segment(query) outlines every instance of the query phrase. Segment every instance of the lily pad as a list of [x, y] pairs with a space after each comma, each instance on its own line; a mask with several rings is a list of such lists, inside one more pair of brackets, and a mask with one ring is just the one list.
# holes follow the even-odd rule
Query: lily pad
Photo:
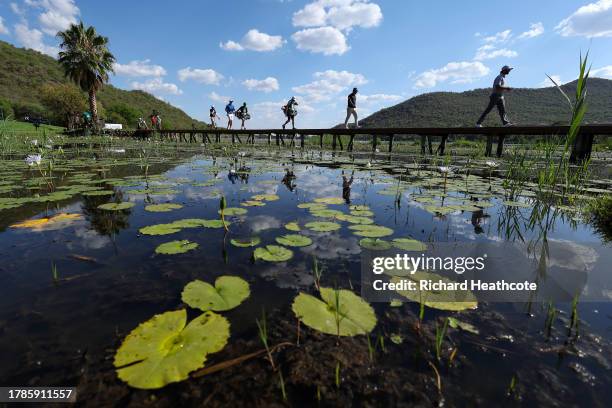
[[143, 389], [155, 389], [163, 387], [170, 383], [177, 382], [187, 379], [190, 372], [203, 367], [208, 354], [220, 351], [226, 344], [230, 335], [229, 328], [229, 323], [226, 318], [212, 312], [206, 312], [186, 325], [187, 317], [186, 309], [172, 311], [157, 315], [146, 322], [142, 323], [127, 336], [115, 354], [114, 365], [117, 369], [118, 377], [133, 387]]
[[409, 279], [416, 282], [416, 290], [396, 290], [400, 294], [413, 302], [422, 303], [428, 307], [441, 310], [454, 311], [460, 311], [470, 309], [476, 309], [478, 305], [475, 295], [470, 291], [464, 291], [460, 290], [452, 291], [428, 291], [419, 289], [419, 282], [422, 280], [441, 281], [449, 283], [453, 281], [433, 273], [418, 271], [413, 274], [409, 274], [403, 277], [395, 276], [390, 279], [391, 282], [397, 283], [404, 279]]
[[317, 204], [318, 203], [333, 205], [337, 205], [344, 204], [345, 202], [343, 198], [339, 197], [325, 197], [323, 198], [317, 198], [314, 200]]
[[380, 251], [387, 250], [391, 249], [392, 245], [387, 241], [375, 238], [364, 238], [359, 241], [360, 246], [364, 248], [369, 250]]
[[163, 204], [155, 204], [147, 205], [145, 208], [146, 211], [153, 212], [168, 212], [179, 209], [183, 208], [183, 206], [179, 204], [170, 203], [167, 203]]
[[320, 292], [321, 299], [315, 297], [305, 293], [298, 294], [293, 303], [292, 309], [297, 317], [306, 325], [321, 332], [333, 335], [352, 336], [369, 333], [374, 329], [377, 320], [373, 309], [367, 302], [349, 290], [326, 288], [321, 287]]
[[182, 293], [182, 301], [191, 307], [205, 311], [225, 311], [230, 310], [236, 307], [249, 297], [250, 293], [249, 284], [243, 278], [232, 276], [222, 276], [216, 279], [214, 286], [206, 282], [199, 280], [192, 281], [186, 285]]
[[258, 195], [255, 195], [251, 197], [252, 200], [259, 201], [275, 201], [279, 200], [280, 197], [278, 195], [272, 194], [262, 194]]
[[123, 202], [119, 203], [108, 203], [100, 205], [96, 208], [103, 210], [112, 211], [118, 211], [125, 210], [131, 208], [135, 206], [135, 203], [131, 202]]
[[144, 227], [139, 230], [140, 233], [146, 235], [166, 235], [173, 234], [179, 232], [181, 228], [174, 224], [160, 224]]
[[185, 253], [194, 249], [198, 247], [199, 245], [188, 240], [176, 240], [178, 241], [173, 241], [162, 244], [158, 246], [154, 251], [159, 254], [171, 255]]
[[453, 317], [448, 317], [449, 326], [453, 328], [458, 329], [456, 328], [475, 334], [479, 334], [479, 330], [474, 326], [471, 324], [464, 322], [461, 321]]
[[81, 193], [84, 196], [107, 196], [115, 194], [115, 191], [111, 190], [99, 190], [95, 191], [85, 191]]
[[393, 230], [389, 228], [383, 226], [373, 225], [353, 225], [348, 227], [351, 229], [355, 235], [372, 238], [377, 238], [391, 235], [393, 234]]
[[290, 231], [298, 232], [302, 230], [297, 222], [290, 222], [285, 225], [285, 228]]
[[[247, 210], [243, 208], [235, 207], [229, 207], [224, 210], [224, 215], [227, 216], [238, 216], [243, 215], [247, 213]], [[219, 210], [219, 214], [221, 214], [221, 210]]]
[[308, 237], [302, 235], [296, 234], [286, 234], [288, 235], [281, 236], [276, 238], [276, 242], [283, 245], [290, 247], [304, 247], [308, 246], [312, 244], [312, 240]]
[[322, 203], [302, 203], [297, 205], [297, 207], [301, 209], [308, 209], [312, 211], [327, 209], [327, 205]]
[[261, 201], [251, 200], [246, 200], [248, 201], [243, 201], [240, 205], [244, 206], [245, 207], [258, 207], [265, 206], [265, 203]]
[[337, 230], [341, 228], [341, 225], [337, 223], [321, 221], [322, 222], [310, 222], [306, 224], [305, 223], [305, 227], [313, 231], [318, 232], [329, 232]]
[[233, 245], [237, 247], [243, 248], [252, 247], [259, 245], [261, 243], [261, 239], [258, 237], [252, 237], [248, 238], [244, 238], [240, 239], [240, 238], [231, 239], [230, 242]]
[[427, 249], [427, 245], [417, 240], [410, 238], [396, 238], [391, 241], [391, 244], [396, 248], [407, 251], [424, 251]]
[[261, 259], [270, 262], [282, 262], [287, 261], [293, 257], [293, 252], [286, 248], [280, 246], [272, 245], [267, 245], [269, 246], [257, 248], [254, 252], [254, 259]]

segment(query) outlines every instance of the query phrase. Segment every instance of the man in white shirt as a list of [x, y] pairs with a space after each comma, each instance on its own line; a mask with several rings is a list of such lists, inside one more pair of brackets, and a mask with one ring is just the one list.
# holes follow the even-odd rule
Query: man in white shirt
[[494, 80], [492, 92], [488, 106], [476, 123], [476, 127], [482, 127], [482, 123], [494, 107], [497, 106], [501, 120], [504, 126], [512, 126], [512, 123], [508, 119], [506, 113], [504, 94], [511, 91], [512, 88], [505, 86], [505, 78], [513, 68], [506, 65], [501, 69], [500, 74]]

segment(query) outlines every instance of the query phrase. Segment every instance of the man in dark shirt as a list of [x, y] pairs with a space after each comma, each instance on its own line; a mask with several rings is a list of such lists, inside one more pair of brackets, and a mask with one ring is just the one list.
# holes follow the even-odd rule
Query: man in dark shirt
[[512, 90], [512, 88], [505, 86], [505, 78], [513, 68], [506, 65], [501, 69], [500, 74], [494, 80], [492, 92], [488, 106], [476, 123], [476, 127], [482, 127], [482, 123], [494, 107], [497, 106], [501, 120], [504, 126], [512, 126], [507, 117], [506, 112], [504, 94]]
[[350, 120], [351, 114], [354, 118], [354, 123], [356, 128], [358, 128], [358, 118], [356, 110], [356, 99], [358, 91], [358, 89], [354, 88], [352, 92], [348, 97], [347, 108], [347, 115], [345, 121], [345, 126], [347, 129], [349, 128], [348, 124], [349, 118]]

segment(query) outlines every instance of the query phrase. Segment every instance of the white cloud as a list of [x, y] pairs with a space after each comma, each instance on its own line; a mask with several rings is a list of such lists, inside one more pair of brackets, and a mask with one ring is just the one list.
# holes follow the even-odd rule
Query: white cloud
[[493, 45], [489, 44], [485, 44], [478, 49], [476, 54], [474, 58], [476, 61], [480, 61], [484, 60], [497, 58], [502, 57], [509, 58], [518, 57], [518, 52], [504, 48], [500, 49], [496, 49]]
[[140, 82], [134, 81], [130, 83], [131, 88], [145, 91], [155, 95], [158, 93], [178, 95], [182, 94], [183, 92], [176, 84], [163, 82], [162, 78], [154, 78], [144, 82]]
[[15, 35], [19, 43], [25, 47], [35, 50], [56, 58], [59, 51], [58, 47], [46, 45], [43, 41], [43, 32], [37, 29], [30, 29], [26, 22], [15, 24], [14, 29]]
[[387, 94], [377, 94], [365, 95], [361, 94], [363, 95], [359, 95], [359, 100], [365, 103], [372, 104], [378, 104], [392, 102], [400, 101], [403, 97], [399, 95]]
[[509, 40], [512, 36], [512, 34], [510, 29], [504, 31], [496, 33], [495, 35], [486, 37], [482, 40], [486, 43], [503, 43]]
[[612, 79], [612, 65], [608, 65], [601, 68], [595, 69], [591, 71], [591, 75], [592, 77], [596, 77]]
[[23, 9], [20, 8], [18, 4], [13, 2], [14, 3], [10, 3], [10, 7], [13, 13], [19, 16], [23, 16], [24, 12]]
[[191, 67], [187, 67], [178, 71], [178, 76], [180, 81], [184, 82], [188, 80], [193, 80], [199, 83], [209, 85], [219, 85], [220, 81], [224, 79], [224, 76], [212, 69], [192, 69]]
[[430, 88], [435, 86], [440, 82], [452, 81], [450, 83], [469, 83], [488, 74], [491, 70], [479, 61], [469, 62], [464, 61], [462, 62], [450, 62], [443, 67], [438, 69], [431, 69], [420, 74], [416, 77], [415, 84], [415, 88]]
[[222, 103], [222, 102], [227, 103], [230, 99], [231, 101], [232, 97], [220, 95], [213, 91], [208, 95], [209, 99], [210, 99], [215, 102]]
[[306, 5], [305, 7], [294, 13], [292, 21], [294, 26], [299, 27], [313, 27], [330, 26], [342, 30], [349, 30], [353, 27], [369, 28], [378, 26], [383, 19], [383, 15], [380, 6], [367, 0], [317, 0]]
[[310, 101], [317, 102], [329, 100], [336, 95], [352, 87], [359, 86], [367, 83], [367, 79], [362, 75], [344, 71], [327, 70], [327, 71], [318, 72], [314, 73], [315, 81], [304, 85], [293, 87], [292, 90], [297, 93], [303, 95]]
[[536, 23], [534, 23], [530, 25], [530, 29], [529, 30], [524, 32], [517, 37], [520, 39], [527, 39], [537, 37], [543, 34], [545, 30], [543, 24], [540, 22]]
[[350, 48], [347, 44], [346, 38], [342, 32], [336, 28], [332, 27], [321, 27], [317, 28], [310, 28], [299, 31], [293, 34], [292, 38], [299, 50], [308, 51], [315, 53], [322, 53], [325, 55], [341, 55], [347, 52]]
[[73, 0], [40, 0], [39, 2], [33, 1], [28, 3], [37, 6], [45, 10], [40, 14], [38, 19], [42, 27], [42, 31], [50, 35], [55, 35], [60, 31], [67, 29], [72, 24], [76, 24], [80, 11]]
[[279, 90], [279, 84], [277, 79], [273, 77], [268, 77], [262, 80], [252, 79], [248, 79], [242, 82], [245, 87], [250, 90], [260, 91], [268, 93], [270, 92]]
[[562, 36], [582, 36], [590, 38], [597, 37], [608, 37], [612, 36], [612, 0], [600, 0], [595, 3], [591, 3], [581, 7], [571, 15], [559, 23], [554, 29]]
[[[541, 88], [546, 87], [551, 87], [556, 85], [547, 77], [537, 86]], [[562, 85], [563, 83], [561, 79], [560, 75], [550, 75], [550, 76], [558, 85]]]
[[140, 61], [136, 60], [132, 61], [127, 64], [114, 63], [113, 67], [117, 75], [122, 75], [134, 77], [145, 77], [149, 76], [158, 77], [166, 75], [166, 70], [162, 66], [158, 65], [151, 64], [149, 59]]
[[248, 50], [260, 52], [269, 52], [281, 48], [286, 41], [280, 36], [275, 36], [260, 32], [256, 29], [251, 29], [245, 34], [240, 43], [231, 40], [220, 44], [220, 47], [225, 50], [232, 51], [237, 51]]
[[9, 34], [9, 30], [8, 29], [4, 24], [3, 16], [2, 18], [0, 15], [0, 34]]

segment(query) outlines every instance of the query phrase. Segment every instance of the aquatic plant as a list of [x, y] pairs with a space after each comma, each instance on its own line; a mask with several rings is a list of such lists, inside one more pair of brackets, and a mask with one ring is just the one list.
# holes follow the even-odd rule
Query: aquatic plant
[[586, 220], [592, 224], [597, 232], [602, 236], [603, 240], [608, 242], [612, 241], [612, 195], [609, 194], [598, 197], [587, 204], [585, 214], [586, 212]]
[[235, 308], [251, 295], [249, 285], [243, 278], [232, 276], [222, 276], [216, 279], [214, 286], [206, 282], [199, 280], [195, 280], [189, 283], [185, 286], [181, 295], [182, 301], [191, 307], [204, 311], [227, 311]]
[[185, 308], [177, 311], [172, 311], [157, 315], [135, 328], [124, 340], [115, 355], [113, 364], [117, 370], [118, 377], [133, 387], [143, 389], [153, 389], [160, 388], [170, 383], [182, 381], [188, 378], [189, 373], [204, 366], [207, 355], [221, 350], [226, 344], [230, 334], [229, 329], [229, 323], [225, 317], [212, 312], [206, 312], [187, 324], [187, 314]]
[[131, 202], [122, 202], [118, 203], [108, 203], [100, 205], [96, 208], [103, 210], [110, 211], [120, 211], [124, 210], [129, 209], [135, 206], [135, 203]]
[[57, 268], [57, 265], [52, 260], [51, 266], [52, 278], [54, 283], [60, 282], [59, 281], [59, 276]]
[[449, 318], [446, 318], [442, 326], [440, 326], [436, 323], [435, 341], [435, 345], [436, 357], [439, 362], [441, 358], [441, 351], [444, 339], [445, 338], [449, 322]]
[[159, 254], [170, 255], [180, 254], [185, 253], [197, 248], [200, 245], [187, 240], [178, 240], [160, 244], [154, 251]]
[[225, 220], [225, 210], [227, 206], [226, 200], [224, 195], [222, 195], [220, 199], [219, 210], [220, 215], [223, 226], [226, 232], [229, 230], [227, 224]]
[[255, 260], [260, 259], [270, 262], [282, 262], [287, 261], [293, 257], [293, 251], [283, 247], [274, 245], [268, 245], [265, 247], [260, 247], [255, 250], [253, 255]]
[[169, 212], [175, 210], [177, 210], [183, 208], [183, 206], [179, 204], [169, 203], [165, 203], [163, 204], [155, 204], [147, 205], [145, 208], [146, 211], [153, 212]]
[[267, 321], [265, 311], [265, 309], [262, 309], [262, 316], [261, 320], [256, 319], [256, 326], [257, 324], [260, 339], [265, 348], [269, 361], [273, 370], [276, 370], [275, 364], [270, 350], [268, 339]]
[[230, 242], [233, 246], [239, 247], [241, 248], [254, 247], [260, 244], [262, 240], [258, 237], [251, 237], [249, 238], [241, 238], [243, 239], [237, 238], [231, 239]]
[[552, 332], [552, 328], [557, 315], [557, 310], [552, 301], [548, 303], [548, 305], [547, 312], [545, 322], [545, 334], [547, 339], [551, 337]]
[[320, 291], [320, 283], [323, 272], [323, 269], [319, 267], [319, 264], [317, 259], [316, 256], [313, 256], [313, 271], [314, 283], [317, 290]]
[[376, 316], [371, 306], [364, 300], [348, 290], [327, 288], [321, 287], [319, 292], [321, 299], [302, 292], [294, 300], [292, 309], [296, 316], [307, 326], [324, 333], [340, 336], [352, 336], [370, 333], [376, 324]]
[[[455, 311], [459, 311], [477, 308], [478, 303], [474, 294], [470, 291], [457, 290], [453, 291], [402, 290], [396, 290], [399, 294], [412, 301], [428, 307], [440, 310]], [[416, 282], [418, 289], [419, 281], [423, 280], [428, 281], [439, 281], [450, 284], [454, 282], [447, 278], [433, 273], [422, 271], [417, 271], [414, 273], [402, 274], [402, 276], [392, 276], [390, 281], [394, 283], [400, 283], [402, 279], [409, 279]], [[394, 271], [389, 274], [397, 274], [398, 271]]]
[[330, 232], [335, 231], [341, 228], [341, 225], [337, 223], [331, 222], [319, 221], [315, 221], [317, 222], [310, 222], [305, 224], [305, 227], [310, 230], [316, 232]]
[[387, 227], [375, 225], [364, 225], [361, 224], [357, 225], [352, 225], [348, 227], [356, 235], [371, 238], [378, 238], [388, 236], [393, 234], [393, 230]]
[[313, 241], [308, 237], [302, 235], [296, 234], [289, 234], [281, 236], [274, 238], [278, 244], [290, 247], [305, 247], [311, 245]]

